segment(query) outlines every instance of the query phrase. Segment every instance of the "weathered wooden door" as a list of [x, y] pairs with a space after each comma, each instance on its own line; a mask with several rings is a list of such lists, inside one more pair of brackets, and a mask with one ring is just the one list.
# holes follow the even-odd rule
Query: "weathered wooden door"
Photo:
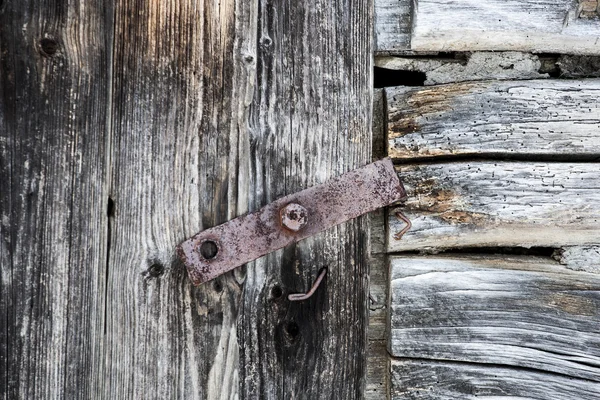
[[[192, 286], [174, 252], [177, 244], [204, 228], [211, 227], [284, 196], [371, 161], [372, 3], [368, 0], [351, 1], [55, 0], [0, 1], [0, 259], [2, 270], [0, 289], [0, 396], [5, 399], [76, 398], [211, 398], [283, 399], [360, 398], [365, 383], [368, 264], [368, 222], [363, 217], [270, 255], [200, 287]], [[286, 293], [305, 291], [323, 266], [329, 266], [328, 277], [314, 298], [302, 303], [288, 303]]]

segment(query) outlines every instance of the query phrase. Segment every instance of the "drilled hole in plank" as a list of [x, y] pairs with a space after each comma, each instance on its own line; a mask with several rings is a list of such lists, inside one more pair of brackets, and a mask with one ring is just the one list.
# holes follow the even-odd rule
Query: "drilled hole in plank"
[[214, 241], [210, 240], [205, 240], [207, 241], [202, 242], [199, 247], [199, 251], [201, 255], [204, 259], [209, 260], [215, 258], [217, 255], [219, 250], [217, 245]]
[[48, 56], [52, 56], [56, 54], [58, 50], [58, 43], [55, 39], [45, 38], [40, 40], [40, 47], [42, 54], [43, 55]]

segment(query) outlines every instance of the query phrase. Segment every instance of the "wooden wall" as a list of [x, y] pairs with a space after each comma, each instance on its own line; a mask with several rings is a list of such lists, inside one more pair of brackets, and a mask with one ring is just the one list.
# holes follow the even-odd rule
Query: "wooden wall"
[[412, 220], [413, 228], [398, 241], [393, 237], [406, 225], [388, 208], [385, 228], [373, 224], [373, 238], [382, 236], [386, 251], [374, 250], [372, 297], [370, 351], [369, 398], [414, 399], [463, 399], [513, 397], [533, 399], [596, 399], [600, 390], [600, 281], [600, 224], [597, 193], [600, 164], [600, 80], [600, 43], [596, 40], [599, 21], [596, 8], [582, 2], [556, 1], [542, 3], [529, 0], [475, 3], [462, 0], [441, 3], [427, 0], [392, 2], [380, 0], [376, 2], [376, 79], [384, 89], [374, 115], [381, 117], [373, 132], [381, 135], [388, 155], [393, 158], [410, 197], [398, 208]]

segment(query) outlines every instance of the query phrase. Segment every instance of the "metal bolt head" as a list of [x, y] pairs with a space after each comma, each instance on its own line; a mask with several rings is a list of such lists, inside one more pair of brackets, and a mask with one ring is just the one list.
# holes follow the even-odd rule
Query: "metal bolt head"
[[294, 203], [290, 203], [281, 209], [280, 212], [281, 224], [286, 228], [292, 231], [296, 232], [300, 230], [307, 224], [308, 220], [308, 211], [302, 206], [298, 204]]

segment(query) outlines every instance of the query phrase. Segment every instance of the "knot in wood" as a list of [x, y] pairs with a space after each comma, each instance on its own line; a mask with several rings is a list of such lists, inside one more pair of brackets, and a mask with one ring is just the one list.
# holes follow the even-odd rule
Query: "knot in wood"
[[280, 213], [281, 223], [284, 227], [292, 231], [296, 232], [303, 228], [307, 224], [308, 220], [308, 211], [302, 206], [296, 203], [290, 203], [281, 209]]

